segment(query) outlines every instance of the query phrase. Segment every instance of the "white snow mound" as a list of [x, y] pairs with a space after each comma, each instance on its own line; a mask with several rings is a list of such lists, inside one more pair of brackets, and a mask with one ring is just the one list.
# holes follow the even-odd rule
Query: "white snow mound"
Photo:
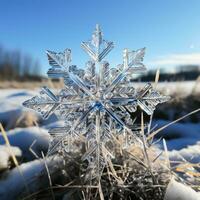
[[[10, 155], [13, 153], [16, 157], [20, 157], [22, 154], [21, 150], [17, 147], [12, 147], [8, 148], [8, 147], [4, 145], [0, 145], [0, 171], [2, 171], [8, 168], [9, 168], [9, 162], [12, 156]], [[12, 153], [11, 152], [12, 150]]]

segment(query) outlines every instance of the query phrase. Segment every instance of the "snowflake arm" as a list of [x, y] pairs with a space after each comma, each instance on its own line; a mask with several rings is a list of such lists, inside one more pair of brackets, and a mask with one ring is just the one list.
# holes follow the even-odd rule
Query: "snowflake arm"
[[[105, 94], [106, 94], [112, 91], [120, 82], [127, 74], [131, 72], [133, 73], [140, 72], [146, 70], [145, 66], [141, 63], [143, 60], [144, 55], [145, 51], [145, 48], [143, 48], [136, 51], [130, 52], [129, 53], [127, 49], [124, 50], [124, 58], [123, 69], [114, 79], [108, 88], [105, 92]], [[130, 55], [131, 53], [131, 57]]]
[[64, 71], [62, 72], [65, 72], [66, 70], [66, 72], [69, 76], [72, 81], [86, 93], [90, 96], [94, 98], [93, 94], [91, 92], [86, 86], [80, 78], [76, 75], [69, 71], [68, 63], [65, 59], [64, 54], [58, 54], [54, 52], [48, 51], [47, 50], [47, 54], [51, 59], [51, 63], [52, 65], [52, 61], [53, 59], [56, 64], [56, 65], [62, 67]]
[[74, 133], [76, 128], [77, 128], [77, 126], [81, 125], [87, 117], [89, 113], [93, 111], [95, 109], [96, 105], [94, 105], [92, 106], [82, 114], [80, 118], [78, 119], [77, 120], [69, 130], [65, 133], [63, 135], [58, 141], [50, 150], [48, 153], [48, 155], [50, 155], [55, 152], [56, 148], [57, 147], [61, 144], [64, 139], [65, 141], [65, 139], [68, 135], [72, 133], [72, 134]]

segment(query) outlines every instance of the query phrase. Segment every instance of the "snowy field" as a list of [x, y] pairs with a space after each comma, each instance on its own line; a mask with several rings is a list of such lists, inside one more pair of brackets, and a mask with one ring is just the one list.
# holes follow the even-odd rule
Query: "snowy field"
[[[195, 94], [196, 95], [200, 95], [200, 81], [198, 78], [197, 81], [193, 81], [179, 82], [162, 82], [158, 83], [157, 88], [158, 90], [162, 91], [163, 94], [168, 95], [177, 95], [179, 97], [184, 97]], [[136, 83], [136, 87], [140, 87], [144, 85], [146, 83]]]
[[[23, 152], [25, 151], [24, 155], [31, 154], [28, 149], [34, 140], [38, 140], [35, 144], [39, 148], [46, 149], [48, 145], [49, 137], [47, 129], [51, 126], [55, 126], [54, 123], [59, 123], [54, 115], [47, 120], [42, 120], [38, 114], [31, 110], [27, 109], [22, 106], [22, 103], [33, 96], [38, 94], [39, 89], [30, 90], [26, 89], [0, 89], [0, 121], [3, 125], [6, 130], [10, 140], [11, 144], [20, 148]], [[171, 138], [168, 142], [168, 148], [172, 151], [173, 155], [178, 150], [184, 154], [188, 150], [192, 155], [192, 148], [196, 156], [199, 152], [199, 161], [200, 159], [200, 140], [200, 123], [182, 123], [180, 122], [173, 125], [166, 129], [159, 135], [167, 138]], [[157, 87], [164, 94], [181, 97], [185, 97], [191, 95], [192, 92], [198, 94], [200, 93], [200, 83], [192, 82], [179, 82], [175, 83], [159, 83]], [[170, 122], [170, 121], [159, 119], [155, 119], [153, 124], [160, 127]], [[30, 127], [35, 126], [34, 121], [39, 121], [38, 127]], [[4, 141], [1, 135], [0, 139], [0, 143], [3, 145]], [[136, 83], [137, 87], [141, 87], [142, 84]]]
[[[23, 102], [33, 96], [38, 94], [39, 89], [30, 90], [26, 89], [0, 89], [0, 121], [5, 129], [14, 153], [21, 163], [26, 162], [23, 166], [26, 169], [30, 168], [35, 168], [31, 173], [39, 173], [41, 162], [39, 162], [37, 158], [42, 156], [41, 151], [45, 153], [48, 148], [48, 144], [51, 138], [47, 130], [52, 126], [59, 123], [54, 115], [47, 120], [43, 121], [38, 114], [22, 106]], [[181, 121], [163, 130], [159, 135], [160, 138], [166, 138], [169, 155], [172, 160], [185, 160], [196, 163], [200, 162], [200, 122], [197, 123], [187, 122], [182, 123]], [[13, 180], [12, 175], [8, 173], [7, 168], [13, 164], [10, 161], [12, 155], [5, 145], [5, 141], [1, 133], [0, 138], [0, 172], [4, 172], [0, 181], [0, 195], [2, 200], [6, 199], [7, 190], [12, 191], [13, 184], [17, 184], [20, 191], [20, 184], [23, 184], [17, 180]], [[195, 82], [180, 83], [159, 83], [158, 88], [160, 90], [165, 94], [170, 95], [177, 95], [184, 97], [191, 95], [192, 93], [199, 94], [200, 92], [200, 84]], [[161, 119], [154, 119], [153, 124], [157, 126], [156, 128], [161, 127], [171, 121]], [[163, 148], [161, 142], [158, 142], [159, 148]], [[25, 178], [31, 176], [30, 174], [25, 174]], [[10, 173], [16, 173], [16, 169]], [[139, 88], [142, 84], [137, 84]], [[12, 199], [12, 194], [10, 194], [10, 199]]]

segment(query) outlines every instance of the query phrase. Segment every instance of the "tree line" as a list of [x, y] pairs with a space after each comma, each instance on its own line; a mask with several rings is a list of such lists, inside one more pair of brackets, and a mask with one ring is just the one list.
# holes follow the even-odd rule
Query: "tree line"
[[[200, 78], [200, 66], [198, 65], [184, 65], [180, 66], [177, 66], [175, 71], [172, 73], [168, 72], [166, 69], [162, 69], [160, 70], [160, 74], [159, 81], [189, 81], [196, 80], [199, 76]], [[146, 73], [147, 74], [142, 74], [139, 78], [140, 81], [145, 82], [149, 82], [154, 81], [156, 72], [156, 70], [151, 70]], [[132, 79], [132, 81], [134, 81], [138, 79], [138, 78], [136, 79]]]
[[30, 55], [20, 53], [22, 52], [18, 50], [8, 50], [0, 46], [0, 80], [5, 80], [28, 81], [36, 81], [41, 80], [41, 68], [38, 60], [33, 59]]

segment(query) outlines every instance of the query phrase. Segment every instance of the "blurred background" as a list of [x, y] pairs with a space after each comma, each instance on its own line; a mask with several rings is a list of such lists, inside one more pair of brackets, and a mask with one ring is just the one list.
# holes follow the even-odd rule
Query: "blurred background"
[[[29, 149], [31, 145], [40, 157], [40, 152], [47, 150], [50, 138], [47, 129], [59, 122], [54, 115], [47, 120], [43, 120], [40, 115], [23, 107], [22, 102], [38, 94], [40, 87], [46, 85], [53, 89], [63, 87], [63, 81], [47, 79], [48, 61], [44, 51], [49, 50], [60, 52], [67, 48], [72, 48], [72, 63], [83, 69], [88, 58], [80, 47], [80, 43], [90, 38], [96, 24], [100, 24], [106, 39], [115, 43], [115, 49], [106, 57], [112, 67], [122, 63], [122, 52], [124, 48], [135, 50], [143, 47], [147, 47], [144, 63], [149, 71], [131, 79], [138, 88], [146, 82], [154, 82], [156, 70], [160, 69], [159, 83], [156, 88], [164, 94], [172, 97], [169, 102], [159, 106], [154, 115], [153, 126], [158, 128], [183, 116], [200, 107], [200, 0], [185, 1], [179, 0], [158, 1], [132, 0], [100, 0], [75, 0], [71, 1], [59, 0], [55, 1], [51, 0], [0, 0], [0, 121], [7, 133], [11, 145], [19, 148], [23, 153], [18, 155], [22, 161], [32, 161], [35, 157]], [[157, 137], [166, 139], [168, 147], [174, 157], [177, 152], [186, 159], [191, 159], [195, 162], [200, 162], [200, 114], [197, 112], [162, 131]], [[4, 138], [0, 135], [0, 145], [5, 143]], [[0, 170], [9, 167], [9, 165], [1, 166]]]
[[143, 0], [139, 1], [134, 0], [118, 1], [92, 1], [88, 0], [84, 1], [77, 0], [73, 1], [67, 1], [61, 0], [57, 1], [47, 0], [40, 1], [40, 0], [31, 1], [21, 0], [14, 1], [10, 0], [0, 0], [0, 60], [1, 80], [16, 81], [34, 80], [38, 81], [38, 78], [46, 77], [46, 72], [48, 68], [48, 63], [45, 54], [45, 50], [49, 50], [62, 51], [66, 48], [72, 48], [73, 63], [79, 67], [84, 67], [87, 57], [80, 47], [81, 41], [89, 39], [92, 31], [97, 23], [101, 25], [106, 39], [113, 41], [115, 44], [115, 48], [109, 55], [108, 59], [113, 66], [122, 62], [122, 50], [126, 48], [135, 50], [139, 48], [146, 47], [145, 63], [150, 71], [148, 75], [140, 79], [144, 81], [152, 81], [151, 77], [155, 70], [161, 68], [161, 81], [180, 81], [184, 80], [188, 81], [197, 79], [199, 74], [200, 52], [200, 41], [199, 37], [200, 27], [199, 13], [200, 3], [198, 0], [187, 1], [175, 0], [170, 0], [162, 2], [156, 0], [148, 1]]

